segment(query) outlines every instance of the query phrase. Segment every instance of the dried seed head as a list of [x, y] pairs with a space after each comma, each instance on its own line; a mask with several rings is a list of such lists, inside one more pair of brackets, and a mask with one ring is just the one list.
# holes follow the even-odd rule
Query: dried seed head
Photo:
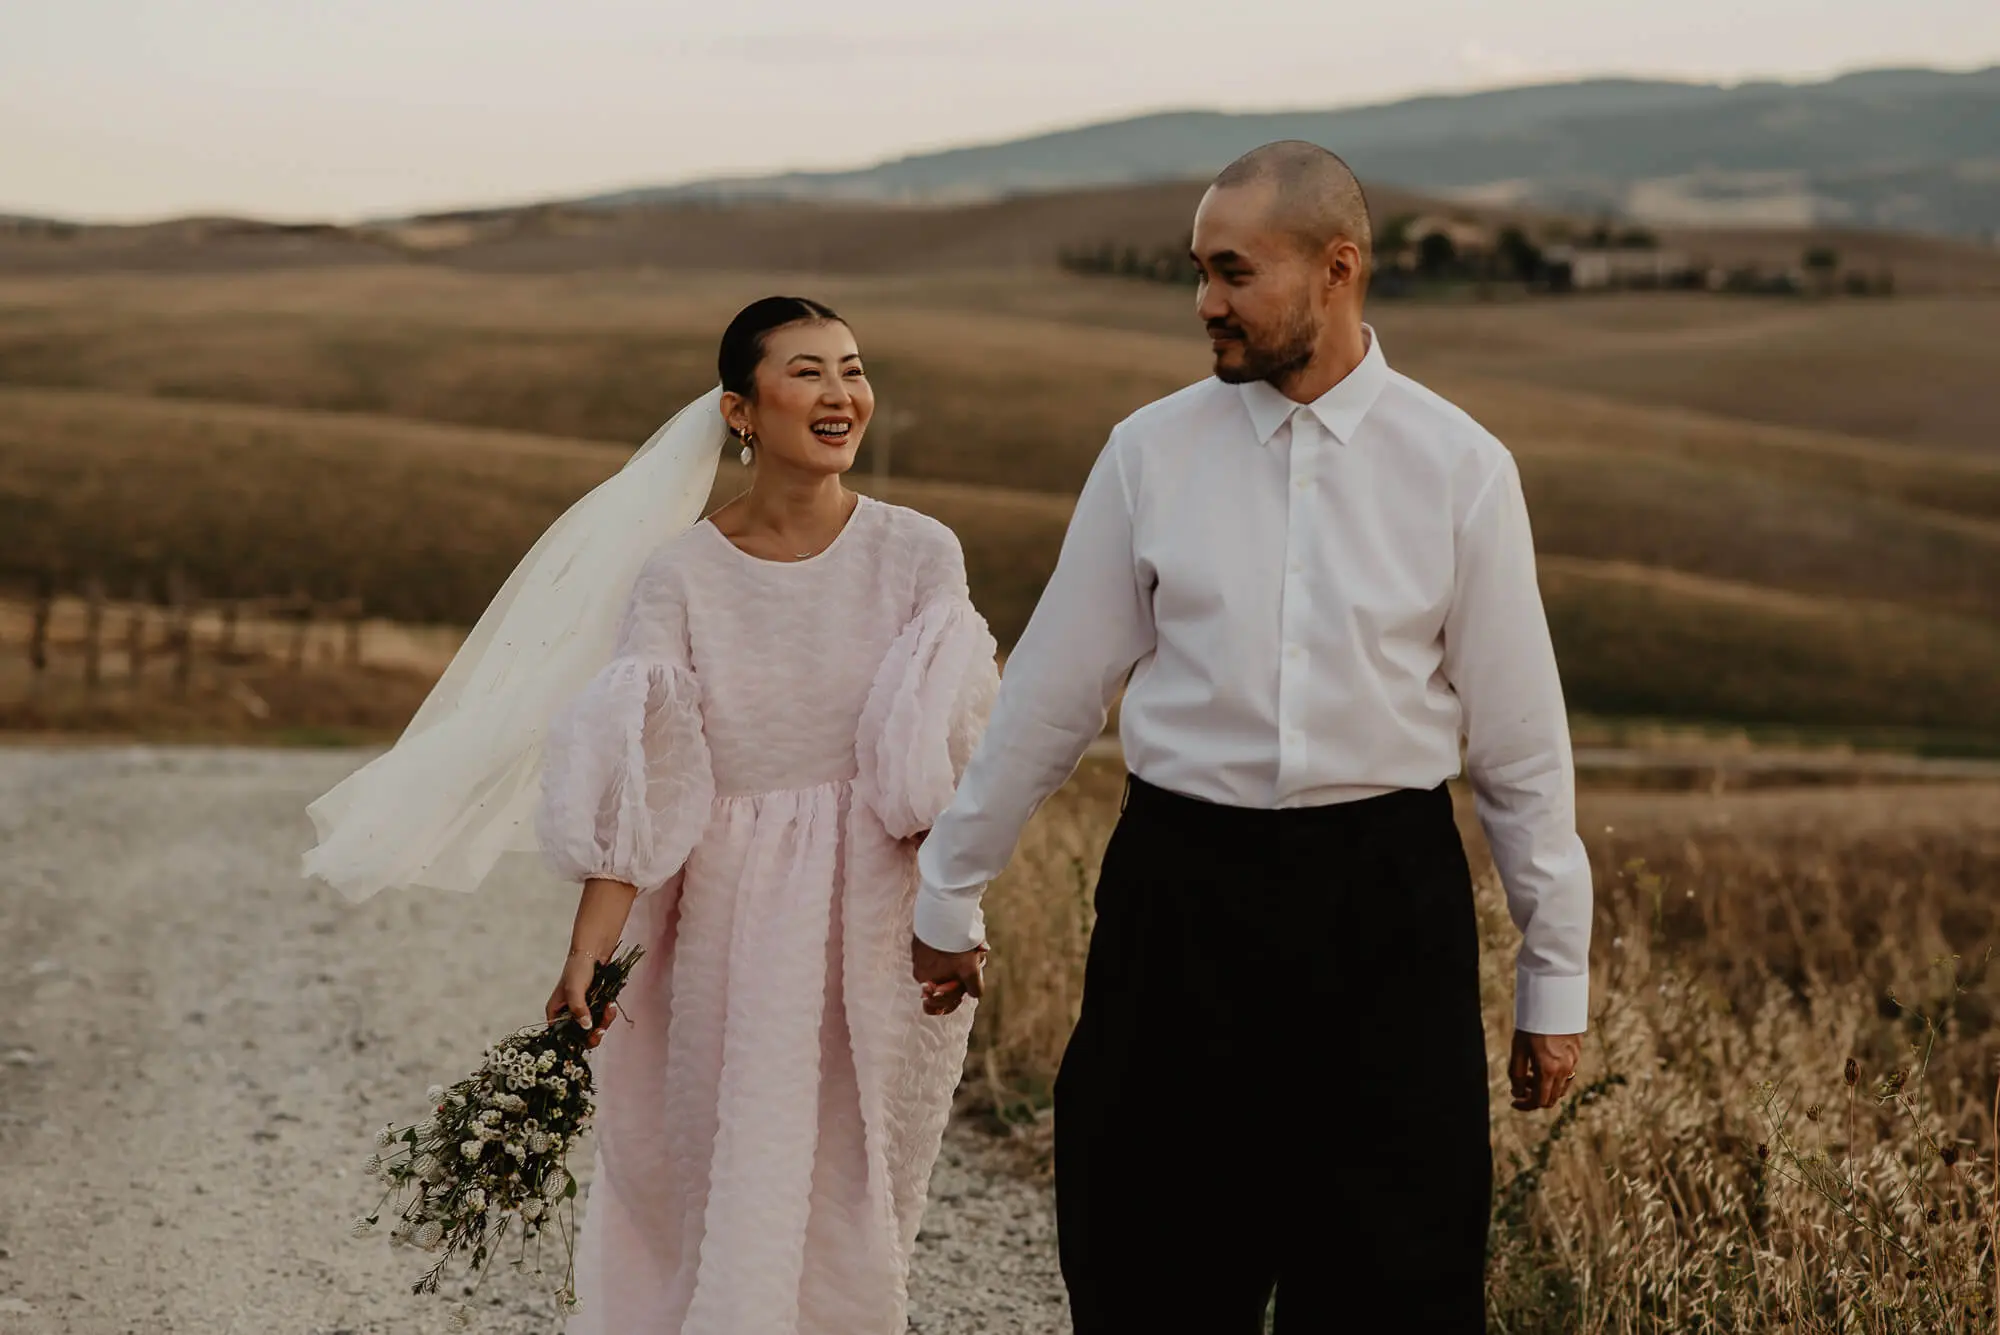
[[1854, 1057], [1849, 1057], [1845, 1063], [1844, 1077], [1845, 1083], [1852, 1088], [1858, 1081], [1859, 1073], [1858, 1063]]
[[1940, 1211], [1934, 1207], [1926, 1212], [1926, 1222], [1931, 1225], [1937, 1225], [1940, 1221]]
[[1768, 1144], [1761, 1142], [1757, 1146], [1757, 1154], [1760, 1161], [1768, 1158]]
[[1948, 1167], [1954, 1166], [1960, 1154], [1956, 1145], [1946, 1145], [1940, 1149], [1940, 1156], [1944, 1164]]
[[1807, 1114], [1808, 1120], [1815, 1123], [1820, 1120], [1822, 1113], [1822, 1108], [1820, 1104], [1815, 1103], [1809, 1107]]

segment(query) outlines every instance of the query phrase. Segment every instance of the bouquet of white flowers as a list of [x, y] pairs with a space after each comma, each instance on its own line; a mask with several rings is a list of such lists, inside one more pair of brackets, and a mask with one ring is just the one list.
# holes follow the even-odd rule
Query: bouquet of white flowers
[[[574, 1265], [576, 1181], [568, 1169], [567, 1152], [594, 1117], [592, 1074], [586, 1056], [590, 1034], [566, 1014], [554, 1022], [521, 1029], [486, 1051], [481, 1068], [450, 1087], [432, 1086], [426, 1095], [435, 1112], [413, 1125], [383, 1127], [363, 1172], [382, 1181], [386, 1191], [372, 1212], [355, 1220], [350, 1230], [356, 1238], [373, 1235], [387, 1210], [394, 1216], [389, 1242], [440, 1255], [413, 1285], [413, 1294], [436, 1293], [453, 1259], [461, 1259], [475, 1283], [519, 1222], [520, 1251], [513, 1264], [525, 1268], [531, 1243], [538, 1257], [542, 1236], [554, 1228], [565, 1246], [564, 1275], [554, 1294], [566, 1311], [575, 1311]], [[597, 965], [587, 995], [594, 1025], [599, 1027], [644, 951], [635, 945]], [[450, 1315], [454, 1329], [469, 1325], [470, 1310], [459, 1304]]]

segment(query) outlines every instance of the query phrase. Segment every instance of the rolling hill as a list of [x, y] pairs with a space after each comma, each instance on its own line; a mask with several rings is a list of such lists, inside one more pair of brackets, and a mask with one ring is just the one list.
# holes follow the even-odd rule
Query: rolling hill
[[[1051, 567], [1074, 493], [1111, 424], [1135, 406], [1205, 372], [1181, 292], [1049, 272], [818, 276], [612, 271], [519, 275], [404, 263], [368, 268], [10, 278], [0, 290], [0, 580], [54, 567], [71, 583], [96, 573], [119, 594], [178, 565], [204, 590], [361, 592], [375, 611], [415, 621], [468, 621], [543, 525], [712, 377], [713, 331], [750, 295], [799, 288], [829, 300], [856, 323], [883, 403], [914, 418], [896, 430], [889, 497], [936, 514], [962, 535], [975, 594], [1003, 639], [1018, 633]], [[1634, 297], [1575, 304], [1411, 305], [1378, 315], [1392, 360], [1451, 396], [1508, 442], [1520, 461], [1572, 704], [1588, 713], [1750, 723], [2000, 750], [2000, 460], [1980, 439], [1997, 397], [1967, 379], [1956, 418], [1882, 417], [1882, 386], [1939, 356], [1939, 340], [1963, 343], [1972, 375], [1994, 302], [1789, 303]], [[1682, 402], [1718, 349], [1750, 361], [1742, 383], [1707, 408]], [[1862, 332], [1871, 356], [1848, 365], [1829, 354]], [[1880, 312], [1861, 331], [1842, 323], [1853, 311]]]
[[615, 192], [585, 202], [606, 206], [698, 200], [791, 199], [856, 202], [966, 201], [1012, 194], [1208, 176], [1250, 146], [1280, 138], [1306, 138], [1342, 152], [1365, 180], [1429, 193], [1573, 212], [1611, 212], [1674, 225], [1750, 224], [1884, 228], [1987, 237], [2000, 235], [2000, 67], [1960, 74], [1921, 70], [1874, 70], [1812, 84], [1748, 83], [1736, 86], [1602, 79], [1342, 109], [1247, 113], [1184, 111], [1141, 116], [1013, 141], [913, 155], [864, 169], [704, 181]]

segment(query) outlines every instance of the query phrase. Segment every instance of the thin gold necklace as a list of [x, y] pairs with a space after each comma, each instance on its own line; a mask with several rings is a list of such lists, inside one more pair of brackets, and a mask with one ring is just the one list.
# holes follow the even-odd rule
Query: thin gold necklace
[[815, 551], [795, 553], [793, 560], [798, 561], [810, 560], [823, 553], [833, 545], [844, 532], [860, 502], [860, 495], [856, 492], [854, 500], [843, 520], [840, 527], [828, 541]]

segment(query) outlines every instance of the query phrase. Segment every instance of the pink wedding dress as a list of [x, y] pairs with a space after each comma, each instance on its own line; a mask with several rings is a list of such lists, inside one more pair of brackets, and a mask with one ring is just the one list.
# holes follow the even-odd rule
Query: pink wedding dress
[[924, 1016], [908, 958], [915, 876], [911, 842], [945, 807], [998, 688], [994, 642], [967, 596], [961, 549], [949, 529], [914, 512], [863, 498], [834, 544], [812, 560], [784, 564], [748, 557], [705, 521], [670, 543], [638, 578], [615, 658], [550, 728], [539, 833], [550, 860], [569, 879], [609, 875], [642, 888], [624, 939], [649, 948], [595, 1061], [599, 1086], [596, 1164], [577, 1251], [580, 1308], [570, 1335], [899, 1335], [905, 1328], [907, 1267], [972, 1021], [972, 1005], [947, 1018]]

